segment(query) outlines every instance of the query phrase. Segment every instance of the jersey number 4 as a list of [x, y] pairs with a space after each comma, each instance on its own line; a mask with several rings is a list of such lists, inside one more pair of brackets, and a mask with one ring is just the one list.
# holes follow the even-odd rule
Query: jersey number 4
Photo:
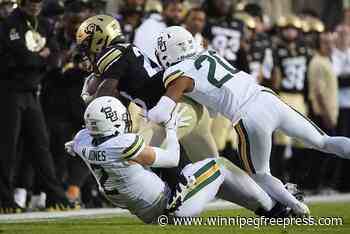
[[[235, 74], [239, 72], [239, 70], [235, 69], [230, 65], [226, 64], [221, 58], [217, 56], [215, 51], [209, 51], [210, 56], [208, 55], [202, 55], [197, 58], [194, 63], [195, 68], [198, 70], [202, 67], [202, 65], [206, 60], [209, 64], [209, 69], [207, 78], [209, 82], [213, 85], [218, 88], [221, 88], [223, 84], [230, 80], [233, 76]], [[216, 78], [216, 71], [217, 65], [222, 67], [223, 68], [227, 71], [226, 75], [220, 79], [219, 80], [217, 76]]]

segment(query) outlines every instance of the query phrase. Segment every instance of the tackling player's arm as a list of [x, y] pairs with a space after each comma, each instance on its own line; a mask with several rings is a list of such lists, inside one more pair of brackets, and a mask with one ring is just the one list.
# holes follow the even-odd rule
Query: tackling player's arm
[[172, 111], [173, 111], [177, 103], [184, 94], [193, 90], [194, 86], [194, 81], [190, 77], [184, 76], [180, 76], [174, 79], [169, 82], [165, 78], [165, 85], [167, 89], [165, 95], [161, 97], [161, 98], [155, 107], [148, 111], [147, 116], [150, 120], [156, 123], [166, 123], [170, 119]]
[[172, 132], [167, 131], [166, 148], [162, 149], [158, 147], [153, 147], [147, 146], [134, 158], [129, 161], [138, 163], [144, 166], [157, 167], [167, 168], [174, 167], [178, 166], [180, 155], [180, 149], [178, 141], [176, 135], [176, 131], [170, 131]]
[[[180, 148], [177, 137], [176, 133], [176, 129], [180, 126], [185, 124], [186, 119], [181, 117], [185, 110], [185, 108], [179, 111], [179, 107], [176, 107], [174, 111], [171, 114], [170, 120], [166, 123], [165, 127], [166, 133], [165, 145], [166, 145], [165, 149], [157, 147], [143, 146], [144, 144], [143, 140], [140, 136], [136, 136], [135, 142], [124, 152], [124, 158], [129, 160], [140, 164], [145, 166], [156, 167], [175, 167], [178, 165], [180, 156]], [[138, 154], [132, 153], [140, 151]], [[143, 150], [137, 150], [141, 148]]]

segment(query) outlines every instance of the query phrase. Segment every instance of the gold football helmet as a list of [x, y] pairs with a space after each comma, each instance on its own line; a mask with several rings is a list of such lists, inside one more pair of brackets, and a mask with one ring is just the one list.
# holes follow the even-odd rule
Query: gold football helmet
[[95, 55], [99, 53], [106, 47], [110, 45], [112, 41], [122, 40], [123, 36], [122, 34], [120, 25], [118, 21], [112, 17], [107, 15], [97, 15], [89, 18], [84, 21], [80, 26], [76, 34], [76, 41], [78, 45], [80, 50], [86, 53]]
[[310, 31], [310, 29], [308, 21], [305, 19], [303, 19], [302, 22], [302, 27], [301, 27], [303, 32], [306, 33]]
[[292, 27], [298, 29], [302, 29], [302, 22], [300, 18], [294, 15], [290, 15], [288, 16], [284, 16], [280, 17], [277, 21], [277, 26], [281, 28], [290, 27]]
[[309, 27], [309, 31], [312, 32], [316, 32], [320, 33], [324, 31], [325, 31], [325, 27], [323, 23], [319, 19], [313, 18], [309, 19], [307, 21]]
[[145, 11], [146, 12], [156, 12], [161, 13], [163, 11], [163, 7], [160, 1], [158, 0], [148, 0], [147, 2], [146, 0]]
[[234, 17], [241, 20], [245, 25], [248, 29], [252, 29], [252, 30], [256, 28], [256, 23], [253, 17], [248, 14], [244, 13], [238, 13], [234, 15]]

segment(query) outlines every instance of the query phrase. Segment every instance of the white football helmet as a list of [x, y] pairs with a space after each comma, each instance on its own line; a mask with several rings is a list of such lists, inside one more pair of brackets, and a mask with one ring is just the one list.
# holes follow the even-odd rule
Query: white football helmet
[[158, 37], [157, 42], [155, 53], [157, 59], [161, 66], [167, 68], [190, 57], [196, 56], [198, 46], [196, 44], [195, 40], [190, 32], [184, 28], [179, 26], [171, 26], [162, 31]]
[[85, 123], [90, 135], [97, 137], [101, 137], [113, 135], [115, 134], [131, 132], [132, 126], [130, 116], [125, 106], [117, 99], [109, 96], [105, 96], [94, 99], [88, 106], [86, 110], [84, 115]]

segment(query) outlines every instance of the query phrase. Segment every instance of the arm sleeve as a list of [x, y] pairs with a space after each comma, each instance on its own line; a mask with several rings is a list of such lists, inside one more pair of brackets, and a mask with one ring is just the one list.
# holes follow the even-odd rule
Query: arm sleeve
[[151, 166], [152, 167], [161, 167], [165, 168], [170, 167], [174, 167], [178, 166], [179, 161], [180, 157], [180, 148], [175, 130], [171, 129], [172, 130], [166, 130], [166, 136], [165, 143], [166, 147], [167, 148], [163, 149], [157, 147], [153, 147], [155, 154], [156, 155], [155, 160]]

